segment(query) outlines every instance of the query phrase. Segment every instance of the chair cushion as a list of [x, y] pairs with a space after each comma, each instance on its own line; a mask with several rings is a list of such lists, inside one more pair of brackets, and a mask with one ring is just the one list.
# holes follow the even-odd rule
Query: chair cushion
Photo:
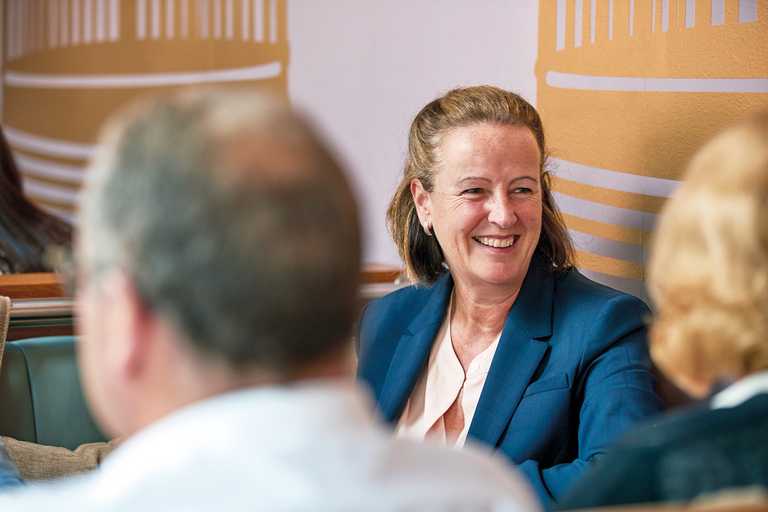
[[102, 461], [115, 447], [114, 443], [95, 443], [85, 444], [72, 451], [62, 447], [48, 446], [21, 441], [7, 437], [2, 438], [10, 457], [14, 462], [24, 480], [39, 480], [57, 478], [95, 469]]
[[84, 400], [74, 353], [75, 338], [71, 336], [62, 336], [11, 341], [7, 343], [0, 378], [0, 403], [5, 411], [13, 411], [13, 414], [0, 414], [0, 434], [12, 437], [19, 440], [66, 448], [71, 450], [83, 444], [107, 440], [104, 435], [95, 424]]

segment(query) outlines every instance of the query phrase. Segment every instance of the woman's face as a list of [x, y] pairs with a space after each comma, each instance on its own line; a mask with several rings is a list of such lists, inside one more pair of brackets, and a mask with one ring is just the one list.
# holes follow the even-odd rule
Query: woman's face
[[542, 218], [542, 199], [540, 177], [541, 156], [534, 136], [528, 128], [484, 123], [451, 130], [444, 135], [438, 148], [433, 191], [427, 193], [416, 179], [410, 185], [422, 225], [431, 225], [455, 280], [469, 288], [487, 285], [504, 286], [516, 291], [521, 285], [540, 237]]

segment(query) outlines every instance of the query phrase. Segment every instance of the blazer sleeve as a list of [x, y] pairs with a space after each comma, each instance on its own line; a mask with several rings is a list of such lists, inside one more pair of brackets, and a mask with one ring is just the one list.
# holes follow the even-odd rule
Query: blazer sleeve
[[637, 298], [622, 294], [608, 301], [599, 313], [583, 323], [589, 326], [582, 341], [582, 353], [578, 368], [574, 392], [574, 413], [578, 418], [578, 429], [577, 433], [578, 455], [574, 461], [544, 468], [534, 460], [524, 461], [519, 467], [530, 479], [540, 496], [560, 501], [581, 475], [620, 437], [638, 423], [658, 413], [663, 407], [655, 391], [655, 381], [648, 352], [645, 319], [649, 313], [647, 307]]
[[655, 502], [660, 500], [657, 490], [659, 454], [653, 448], [633, 447], [613, 448], [608, 454], [607, 454], [579, 480], [558, 505], [561, 510], [602, 507]]

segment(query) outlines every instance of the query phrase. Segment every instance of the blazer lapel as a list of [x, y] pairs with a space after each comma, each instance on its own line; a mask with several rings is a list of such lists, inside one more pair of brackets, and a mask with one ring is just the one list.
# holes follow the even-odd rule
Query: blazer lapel
[[537, 369], [543, 357], [549, 348], [549, 344], [539, 339], [551, 337], [552, 331], [551, 323], [554, 281], [552, 274], [538, 258], [534, 257], [519, 295], [509, 313], [467, 436], [488, 445], [496, 446], [515, 411], [524, 391]]
[[393, 356], [383, 385], [379, 402], [380, 410], [386, 421], [393, 422], [398, 419], [405, 405], [428, 358], [436, 335], [444, 318], [453, 284], [450, 275], [446, 272], [434, 285], [422, 311], [415, 317], [399, 340]]

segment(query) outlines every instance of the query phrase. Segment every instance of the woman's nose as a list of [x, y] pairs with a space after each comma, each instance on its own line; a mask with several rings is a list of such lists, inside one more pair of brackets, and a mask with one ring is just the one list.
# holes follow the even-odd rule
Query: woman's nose
[[504, 196], [505, 197], [495, 197], [490, 201], [488, 218], [489, 222], [494, 224], [502, 228], [506, 228], [511, 226], [518, 220], [512, 204], [508, 197]]

